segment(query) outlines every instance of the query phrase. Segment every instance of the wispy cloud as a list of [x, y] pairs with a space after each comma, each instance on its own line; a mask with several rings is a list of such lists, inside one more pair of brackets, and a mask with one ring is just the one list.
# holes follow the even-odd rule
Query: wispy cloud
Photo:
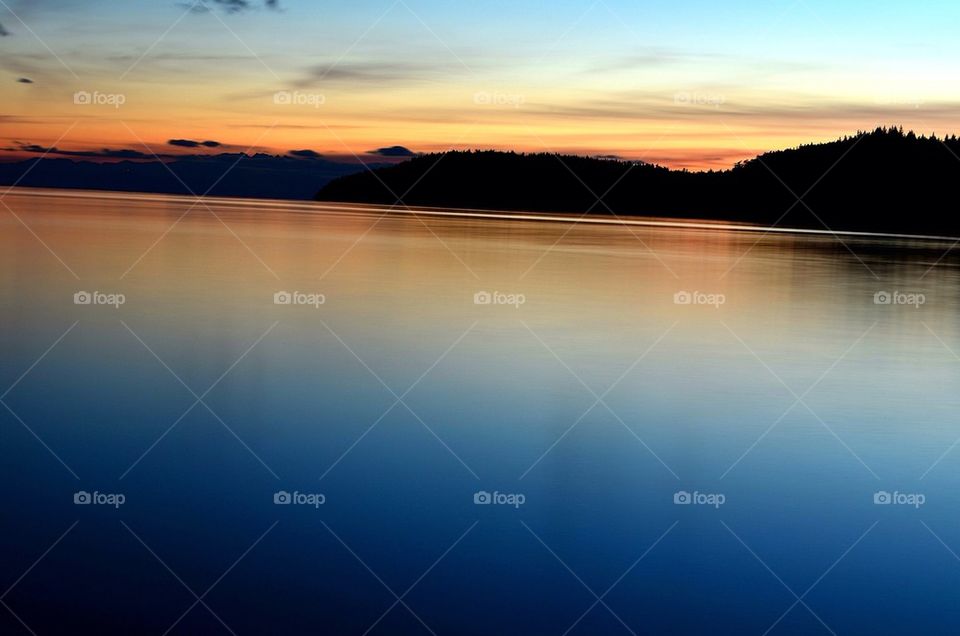
[[[153, 160], [158, 159], [184, 159], [193, 157], [202, 158], [208, 158], [215, 155], [160, 153], [146, 152], [134, 149], [118, 148], [105, 148], [89, 150], [68, 150], [39, 144], [16, 141], [14, 147], [4, 148], [3, 151], [36, 154], [41, 154], [53, 157], [86, 158], [98, 159]], [[218, 142], [204, 142], [217, 144], [209, 147], [222, 147]], [[171, 143], [170, 145], [193, 148], [198, 146], [185, 146]], [[203, 147], [205, 143], [199, 143], [196, 145]]]
[[10, 151], [16, 151], [54, 156], [73, 157], [104, 158], [127, 159], [152, 159], [153, 155], [135, 150], [127, 149], [115, 149], [105, 148], [97, 150], [79, 151], [62, 150], [55, 147], [46, 147], [38, 144], [18, 143], [17, 148], [6, 149]]
[[26, 117], [18, 115], [0, 115], [0, 124], [19, 124], [32, 125], [48, 123], [50, 120], [45, 117]]
[[434, 81], [443, 77], [453, 77], [462, 72], [462, 68], [451, 61], [423, 62], [412, 62], [381, 61], [377, 62], [343, 62], [328, 66], [319, 65], [308, 69], [306, 73], [295, 85], [300, 88], [312, 86], [322, 83], [346, 82], [355, 87], [359, 84], [369, 84], [380, 86], [386, 83], [397, 83], [421, 81]]
[[[12, 140], [13, 147], [0, 148], [0, 151], [13, 153], [42, 154], [51, 157], [128, 160], [188, 160], [193, 159], [206, 161], [235, 159], [242, 154], [231, 151], [237, 147], [214, 141], [197, 142], [190, 140], [174, 140], [167, 141], [167, 145], [177, 148], [188, 148], [200, 150], [207, 148], [216, 148], [220, 151], [216, 153], [164, 151], [153, 152], [146, 150], [123, 148], [108, 148], [73, 150], [24, 141]], [[257, 148], [244, 149], [250, 151], [256, 150], [259, 152], [265, 149]], [[4, 122], [4, 117], [0, 115], [0, 122]]]
[[858, 100], [840, 100], [824, 95], [802, 94], [752, 95], [735, 86], [716, 85], [704, 87], [688, 87], [675, 91], [619, 91], [558, 103], [551, 103], [530, 97], [521, 109], [508, 112], [511, 118], [525, 118], [529, 120], [612, 121], [657, 121], [698, 122], [702, 123], [746, 120], [752, 124], [763, 123], [860, 121], [866, 125], [908, 115], [942, 121], [955, 116], [960, 103], [952, 101], [925, 101], [918, 97], [903, 97], [878, 94]]
[[[248, 0], [196, 0], [192, 2], [178, 3], [178, 6], [189, 9], [194, 13], [206, 13], [212, 10], [213, 7], [220, 7], [229, 13], [240, 13], [255, 8], [259, 3]], [[276, 10], [279, 9], [279, 0], [264, 0], [262, 4], [267, 8]]]
[[599, 73], [629, 70], [646, 69], [655, 66], [675, 62], [688, 60], [689, 56], [684, 56], [676, 52], [663, 49], [651, 49], [644, 52], [599, 60], [590, 61], [584, 68], [585, 73]]

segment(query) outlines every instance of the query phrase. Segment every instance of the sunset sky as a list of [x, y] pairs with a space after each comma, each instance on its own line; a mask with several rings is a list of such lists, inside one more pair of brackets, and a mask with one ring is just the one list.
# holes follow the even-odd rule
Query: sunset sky
[[[191, 7], [189, 0], [0, 0], [0, 158], [32, 156], [55, 145], [59, 153], [104, 154], [102, 149], [144, 151], [143, 141], [157, 154], [257, 150], [278, 154], [307, 149], [333, 157], [377, 157], [369, 151], [398, 145], [421, 153], [458, 148], [491, 148], [617, 156], [691, 168], [723, 167], [761, 152], [893, 124], [925, 133], [960, 133], [959, 3], [952, 1], [927, 2], [806, 0], [638, 2], [634, 0], [533, 1], [361, 0], [333, 3], [304, 0], [221, 0]], [[191, 141], [214, 141], [220, 146], [189, 148]], [[77, 92], [98, 103], [75, 103]]]

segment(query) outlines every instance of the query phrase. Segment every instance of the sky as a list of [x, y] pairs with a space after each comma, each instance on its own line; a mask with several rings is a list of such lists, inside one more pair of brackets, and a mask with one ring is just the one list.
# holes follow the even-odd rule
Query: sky
[[398, 146], [418, 153], [470, 147], [619, 157], [693, 169], [723, 168], [767, 150], [832, 139], [880, 125], [898, 125], [924, 133], [960, 133], [960, 63], [960, 3], [941, 1], [750, 0], [656, 2], [632, 0], [355, 0], [335, 3], [303, 0], [0, 0], [0, 160], [41, 154], [108, 159], [145, 154], [312, 151], [333, 158], [365, 161], [405, 152], [378, 150]]

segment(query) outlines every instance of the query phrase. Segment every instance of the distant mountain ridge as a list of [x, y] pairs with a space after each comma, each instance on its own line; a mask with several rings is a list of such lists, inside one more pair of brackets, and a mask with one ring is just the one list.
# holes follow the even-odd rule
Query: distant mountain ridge
[[[335, 178], [366, 169], [362, 164], [331, 161], [314, 154], [306, 155], [304, 151], [293, 156], [279, 156], [264, 154], [225, 153], [210, 155], [190, 155], [167, 161], [123, 161], [110, 163], [49, 157], [0, 164], [0, 185], [17, 185], [29, 187], [64, 188], [176, 194], [205, 194], [211, 187], [210, 196], [310, 200], [315, 194], [317, 187]], [[388, 164], [377, 163], [376, 168]]]
[[460, 151], [419, 156], [403, 163], [333, 179], [317, 193], [316, 200], [392, 204], [401, 196], [407, 205], [525, 211], [656, 216], [724, 220], [818, 229], [960, 235], [960, 216], [954, 206], [955, 185], [960, 179], [960, 142], [955, 135], [947, 138], [919, 136], [898, 128], [879, 128], [830, 142], [768, 152], [723, 171], [691, 172], [642, 163], [549, 154], [525, 154], [491, 151]]

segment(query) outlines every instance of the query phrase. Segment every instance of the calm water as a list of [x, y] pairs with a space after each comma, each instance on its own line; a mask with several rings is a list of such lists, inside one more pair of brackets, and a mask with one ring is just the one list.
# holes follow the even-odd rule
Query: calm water
[[[216, 200], [192, 209], [190, 199], [16, 191], [0, 212], [0, 372], [3, 502], [0, 551], [0, 633], [52, 634], [293, 634], [956, 634], [960, 620], [960, 409], [960, 277], [950, 243], [715, 230], [397, 215], [381, 217], [379, 210]], [[274, 304], [277, 292], [297, 292], [320, 305]], [[875, 293], [922, 293], [877, 305]], [[78, 491], [117, 503], [74, 504]], [[100, 292], [92, 304], [74, 304], [79, 292]], [[480, 491], [498, 494], [495, 503], [475, 504]], [[281, 492], [296, 493], [297, 503], [274, 504]], [[491, 292], [492, 304], [474, 304], [481, 292]]]

